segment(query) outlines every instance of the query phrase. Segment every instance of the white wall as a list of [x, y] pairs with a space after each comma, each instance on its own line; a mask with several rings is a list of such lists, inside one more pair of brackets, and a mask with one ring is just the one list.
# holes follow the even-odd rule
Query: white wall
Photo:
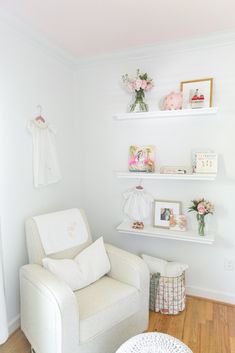
[[[0, 26], [0, 94], [1, 138], [1, 174], [2, 182], [1, 197], [2, 209], [1, 213], [2, 225], [4, 268], [6, 287], [7, 307], [8, 319], [11, 331], [18, 325], [19, 305], [19, 291], [18, 270], [21, 265], [27, 263], [24, 228], [24, 220], [29, 216], [70, 207], [79, 206], [81, 201], [79, 192], [80, 184], [79, 175], [75, 174], [76, 166], [74, 162], [75, 155], [79, 152], [79, 134], [74, 128], [74, 75], [71, 67], [64, 64], [60, 58], [30, 39], [25, 37], [16, 30], [1, 21]], [[38, 115], [36, 105], [42, 104], [44, 117], [57, 128], [57, 142], [58, 152], [63, 178], [61, 182], [41, 189], [35, 189], [33, 185], [32, 164], [32, 139], [26, 128], [28, 121]]]
[[[234, 271], [229, 272], [224, 269], [225, 258], [235, 260], [235, 230], [234, 226], [235, 166], [234, 161], [235, 141], [234, 137], [235, 125], [234, 115], [235, 59], [235, 48], [234, 33], [230, 35], [225, 35], [169, 45], [94, 59], [83, 62], [77, 72], [77, 98], [79, 102], [78, 116], [82, 116], [83, 186], [84, 204], [95, 238], [103, 234], [106, 240], [136, 253], [146, 253], [164, 258], [188, 263], [190, 267], [187, 278], [188, 292], [199, 295], [235, 303], [235, 290]], [[216, 230], [216, 243], [212, 246], [161, 239], [143, 238], [139, 236], [121, 235], [114, 230], [123, 218], [122, 209], [123, 202], [122, 192], [128, 188], [135, 186], [136, 182], [117, 179], [114, 174], [115, 170], [123, 171], [127, 170], [128, 149], [131, 144], [153, 144], [157, 147], [156, 165], [185, 165], [190, 164], [191, 149], [208, 148], [215, 150], [219, 155], [219, 176], [215, 182], [179, 181], [144, 181], [144, 187], [157, 199], [181, 200], [186, 210], [192, 198], [204, 197], [215, 203], [216, 213], [210, 221], [210, 226]], [[214, 104], [220, 108], [217, 116], [210, 117], [171, 119], [152, 121], [129, 121], [119, 122], [112, 119], [112, 114], [124, 112], [131, 98], [120, 85], [120, 76], [125, 73], [135, 73], [136, 68], [146, 71], [155, 79], [155, 87], [147, 98], [151, 110], [157, 109], [159, 100], [172, 90], [179, 90], [180, 81], [214, 76]]]

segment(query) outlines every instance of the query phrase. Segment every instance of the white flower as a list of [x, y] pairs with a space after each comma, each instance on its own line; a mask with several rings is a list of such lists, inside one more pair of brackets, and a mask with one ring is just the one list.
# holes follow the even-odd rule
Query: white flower
[[140, 90], [142, 84], [142, 80], [141, 79], [137, 79], [135, 85], [135, 90], [138, 91]]

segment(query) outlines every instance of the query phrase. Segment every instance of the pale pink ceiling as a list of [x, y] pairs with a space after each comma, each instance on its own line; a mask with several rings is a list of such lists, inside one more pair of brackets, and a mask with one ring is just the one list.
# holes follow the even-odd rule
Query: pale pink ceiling
[[33, 30], [40, 32], [75, 56], [89, 55], [112, 52], [137, 47], [183, 38], [188, 38], [235, 28], [235, 0], [229, 0], [105, 0], [0, 0], [0, 4], [15, 15], [31, 26]]

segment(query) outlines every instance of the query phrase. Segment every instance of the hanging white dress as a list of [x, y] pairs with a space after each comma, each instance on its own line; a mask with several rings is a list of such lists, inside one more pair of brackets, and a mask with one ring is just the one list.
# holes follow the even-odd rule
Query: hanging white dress
[[135, 187], [134, 189], [129, 190], [123, 194], [123, 195], [126, 200], [124, 206], [124, 211], [125, 213], [131, 220], [141, 222], [150, 217], [151, 212], [152, 202], [154, 201], [153, 197], [149, 194], [143, 189], [139, 189]]
[[61, 178], [60, 170], [59, 168], [56, 149], [55, 136], [55, 132], [49, 124], [40, 120], [36, 120], [34, 119], [29, 122], [28, 128], [32, 135], [33, 143], [33, 161], [34, 183], [35, 187], [45, 186], [49, 184], [58, 182]]

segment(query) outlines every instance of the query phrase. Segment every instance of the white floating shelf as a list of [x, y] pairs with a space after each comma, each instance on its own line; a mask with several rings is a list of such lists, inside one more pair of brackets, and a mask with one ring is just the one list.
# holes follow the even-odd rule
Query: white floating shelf
[[182, 241], [191, 242], [212, 245], [215, 239], [214, 234], [210, 233], [209, 233], [204, 236], [199, 236], [196, 232], [192, 231], [185, 231], [185, 232], [169, 230], [170, 229], [163, 229], [150, 226], [145, 226], [143, 230], [139, 230], [135, 229], [132, 228], [130, 222], [123, 222], [116, 228], [119, 233], [127, 234], [136, 235], [155, 238], [160, 238], [165, 239]]
[[207, 181], [205, 180], [213, 181], [215, 180], [217, 175], [215, 174], [166, 174], [154, 173], [134, 172], [116, 172], [116, 176], [119, 178], [130, 179], [150, 179], [171, 180], [200, 180]]
[[196, 117], [197, 116], [210, 115], [214, 115], [217, 113], [218, 109], [217, 107], [211, 107], [213, 108], [190, 109], [176, 110], [172, 110], [160, 111], [162, 110], [145, 112], [135, 113], [125, 113], [113, 115], [113, 118], [119, 120], [129, 120], [150, 119], [172, 118], [181, 117], [192, 116]]

